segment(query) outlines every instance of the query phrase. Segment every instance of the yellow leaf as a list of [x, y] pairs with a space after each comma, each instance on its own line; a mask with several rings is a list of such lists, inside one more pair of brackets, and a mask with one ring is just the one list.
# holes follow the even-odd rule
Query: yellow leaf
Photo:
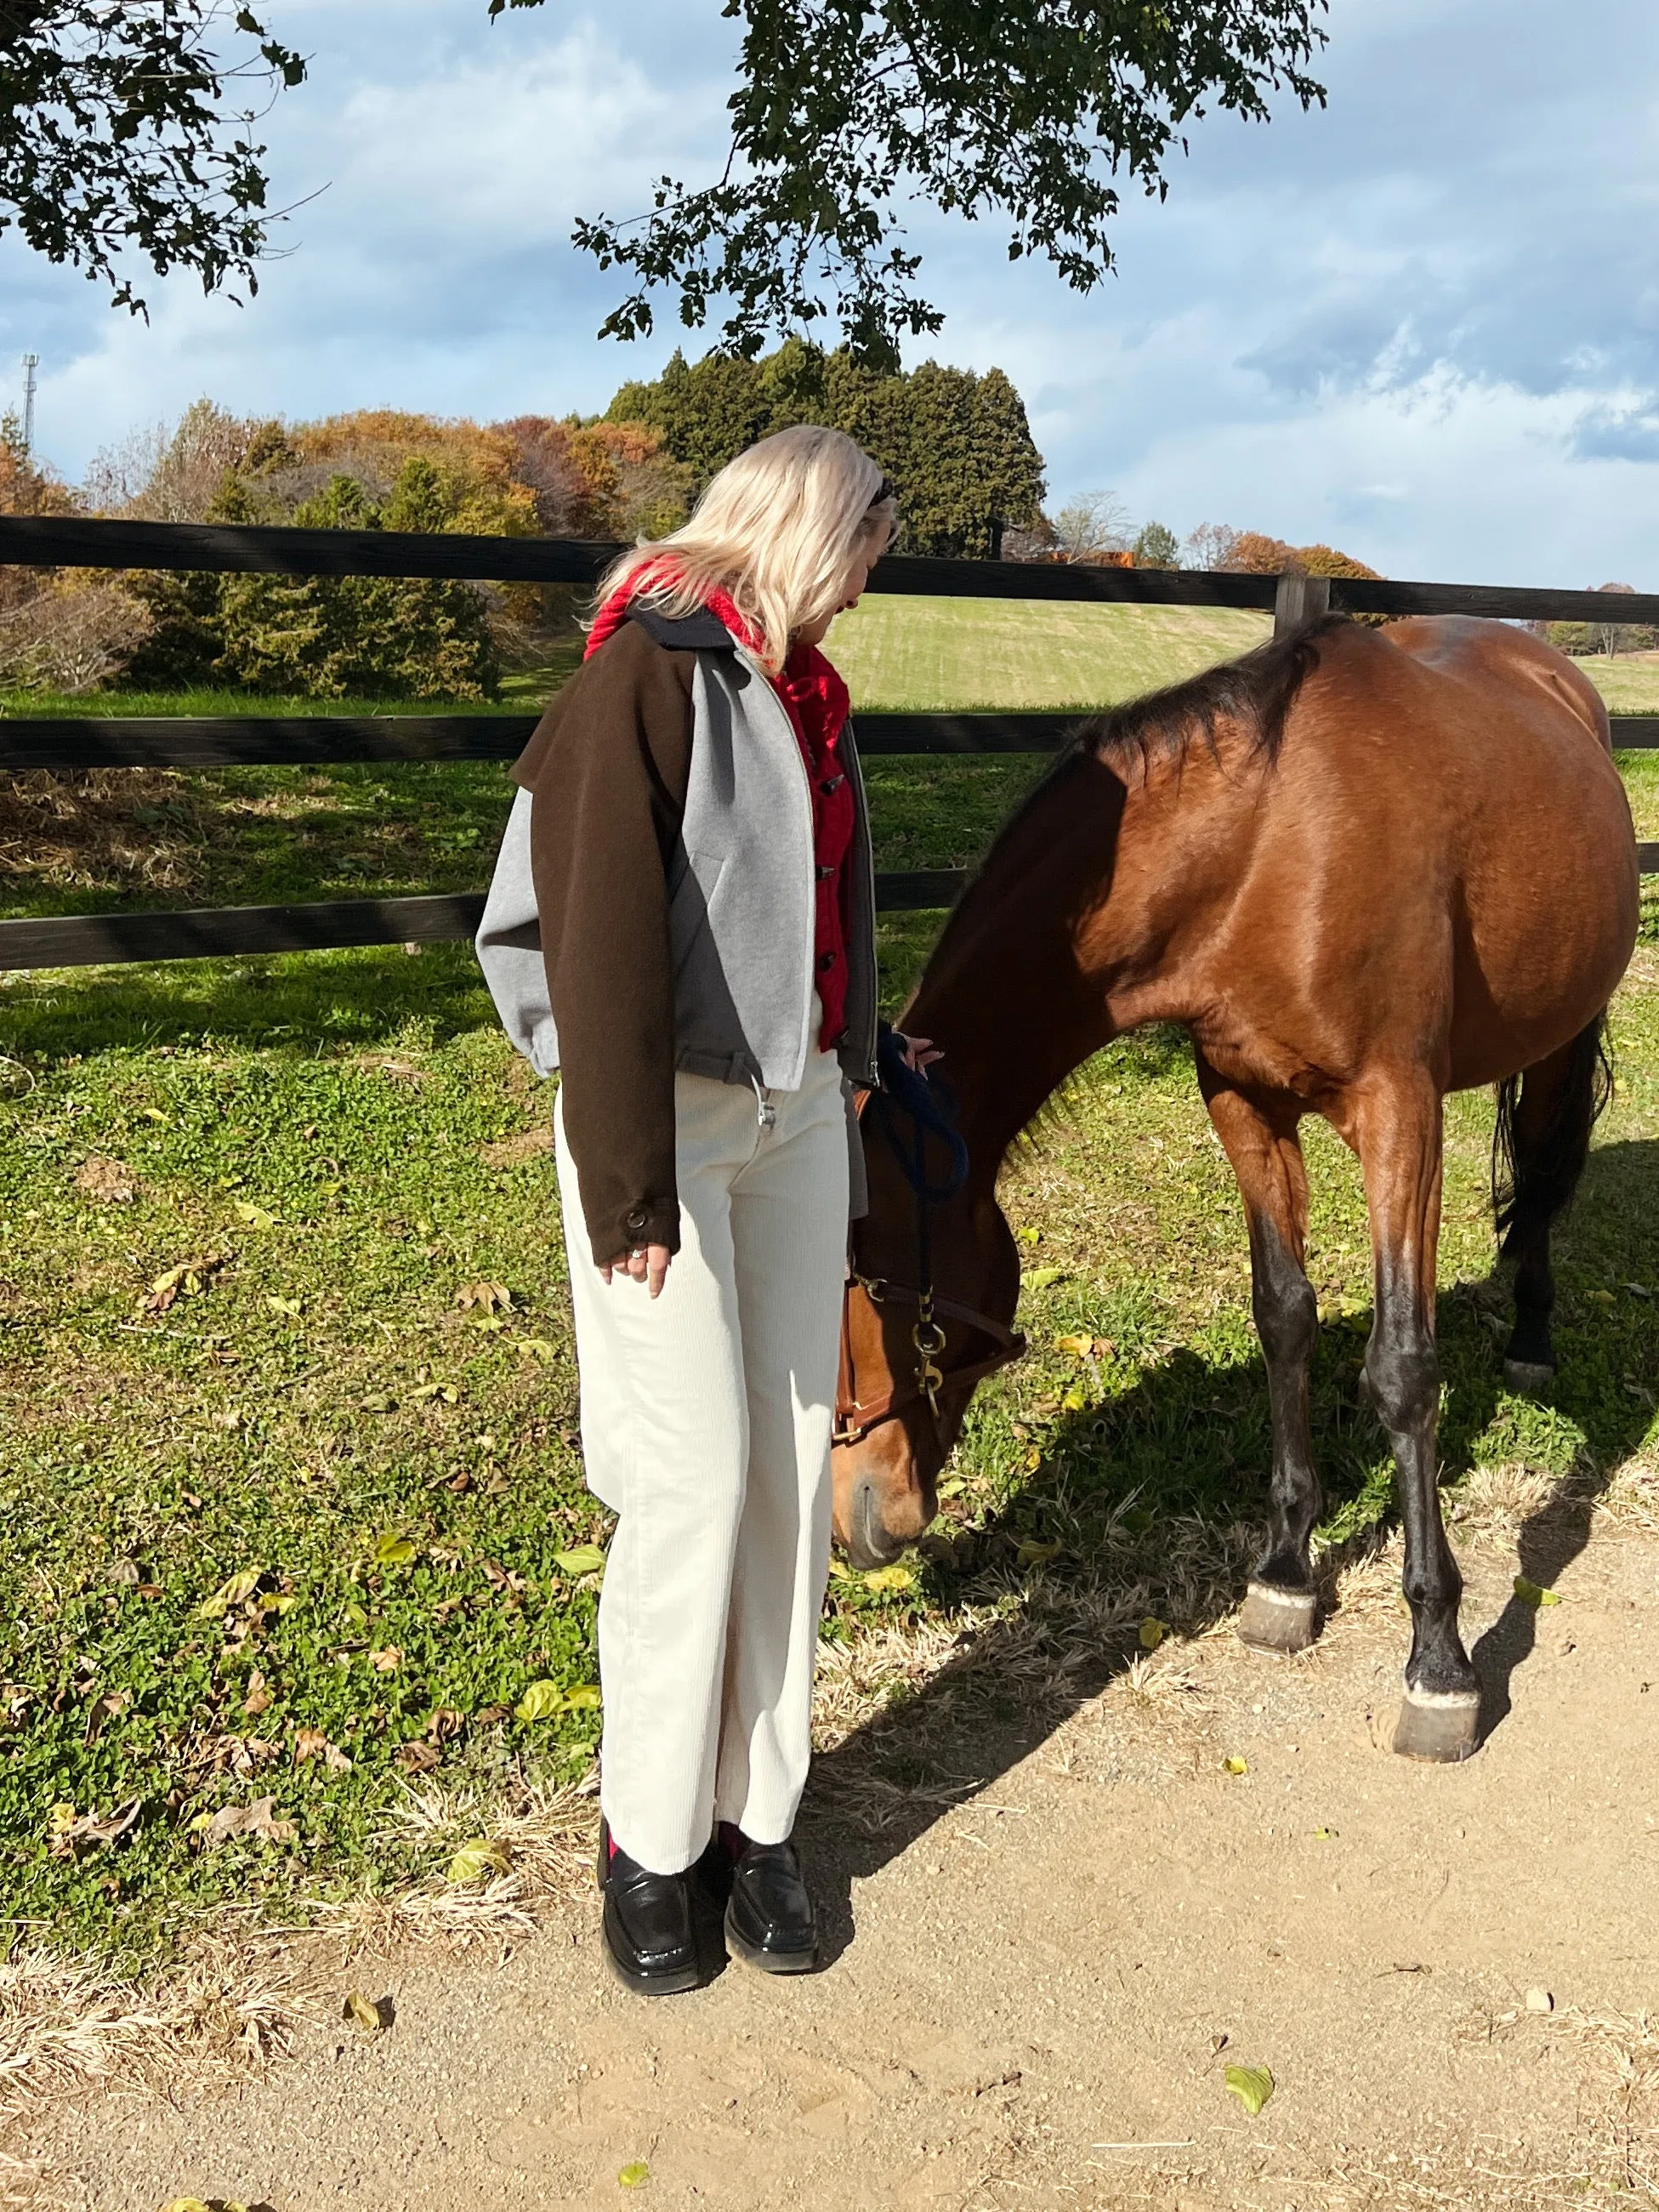
[[234, 1210], [239, 1218], [250, 1227], [259, 1231], [269, 1231], [277, 1225], [275, 1214], [251, 1201], [239, 1200], [234, 1201]]
[[173, 1127], [172, 1117], [158, 1108], [151, 1106], [141, 1109], [143, 1117], [150, 1119], [161, 1126]]
[[191, 2196], [173, 2200], [162, 2208], [162, 2212], [210, 2212], [210, 2209], [204, 2200]]
[[342, 2017], [371, 2038], [382, 2033], [384, 2024], [379, 2008], [354, 1989], [345, 1996]]
[[440, 1382], [422, 1383], [409, 1393], [414, 1401], [422, 1401], [440, 1398], [450, 1404], [458, 1402], [459, 1393], [456, 1385]]
[[464, 1845], [453, 1856], [447, 1871], [447, 1878], [452, 1884], [460, 1884], [477, 1880], [486, 1874], [505, 1872], [508, 1863], [506, 1853], [501, 1845], [481, 1838]]
[[383, 1567], [401, 1567], [411, 1565], [416, 1557], [416, 1547], [410, 1540], [393, 1532], [388, 1532], [378, 1540], [374, 1553], [374, 1565]]
[[244, 1602], [255, 1591], [264, 1570], [256, 1566], [241, 1571], [231, 1577], [198, 1608], [199, 1615], [209, 1618], [222, 1617], [230, 1608]]
[[497, 1309], [504, 1311], [511, 1309], [513, 1303], [512, 1293], [507, 1286], [497, 1281], [480, 1280], [462, 1286], [456, 1293], [454, 1303], [457, 1308], [465, 1310], [474, 1309], [486, 1312]]
[[601, 1689], [596, 1685], [578, 1685], [567, 1692], [564, 1701], [567, 1708], [573, 1711], [588, 1711], [599, 1709], [602, 1703]]
[[867, 1573], [864, 1579], [866, 1588], [881, 1593], [899, 1592], [909, 1589], [915, 1586], [916, 1577], [912, 1570], [901, 1565], [890, 1565]]
[[1169, 1633], [1168, 1625], [1158, 1618], [1150, 1616], [1142, 1620], [1139, 1625], [1139, 1639], [1141, 1647], [1149, 1652], [1156, 1650]]
[[1093, 1340], [1090, 1334], [1068, 1334], [1056, 1337], [1054, 1341], [1055, 1350], [1080, 1359], [1089, 1357], [1092, 1350]]
[[549, 1364], [553, 1364], [556, 1358], [556, 1347], [551, 1341], [539, 1338], [515, 1339], [515, 1348], [520, 1355]]
[[515, 1717], [527, 1723], [536, 1723], [553, 1717], [564, 1707], [564, 1695], [557, 1683], [546, 1679], [532, 1681], [514, 1709]]
[[604, 1571], [606, 1555], [599, 1547], [585, 1545], [562, 1551], [554, 1555], [555, 1565], [566, 1575], [579, 1577]]
[[273, 1295], [267, 1297], [265, 1303], [268, 1310], [277, 1315], [289, 1317], [299, 1317], [302, 1311], [302, 1302], [295, 1298], [287, 1298]]
[[1046, 1266], [1022, 1273], [1020, 1279], [1022, 1290], [1040, 1291], [1049, 1287], [1062, 1279], [1066, 1271], [1056, 1266]]
[[1227, 2091], [1237, 2097], [1249, 2115], [1253, 2118], [1257, 2117], [1273, 2094], [1274, 2083], [1270, 2069], [1264, 2066], [1254, 2067], [1230, 2064], [1224, 2069], [1224, 2081]]
[[1554, 1606], [1562, 1602], [1559, 1594], [1552, 1589], [1541, 1586], [1525, 1577], [1517, 1575], [1514, 1581], [1515, 1593], [1523, 1602], [1534, 1607]]
[[1017, 1555], [1018, 1563], [1023, 1566], [1040, 1565], [1048, 1563], [1059, 1555], [1064, 1547], [1057, 1540], [1046, 1542], [1035, 1540], [1028, 1540], [1019, 1545]]
[[1249, 1773], [1248, 1763], [1243, 1758], [1236, 1755], [1224, 1758], [1221, 1763], [1224, 1771], [1232, 1776], [1242, 1776]]
[[620, 2169], [617, 2177], [619, 2185], [624, 2188], [634, 2189], [645, 2185], [650, 2179], [650, 2168], [646, 2161], [632, 2161]]
[[1073, 1386], [1063, 1395], [1060, 1403], [1062, 1411], [1075, 1412], [1084, 1410], [1089, 1402], [1085, 1393], [1079, 1386]]
[[62, 1802], [54, 1804], [50, 1810], [48, 1824], [49, 1832], [61, 1835], [75, 1826], [78, 1817], [76, 1807], [72, 1802]]

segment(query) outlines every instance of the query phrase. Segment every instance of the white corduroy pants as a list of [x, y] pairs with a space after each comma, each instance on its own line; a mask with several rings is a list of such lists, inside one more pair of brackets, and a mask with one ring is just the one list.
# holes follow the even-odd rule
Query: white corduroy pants
[[811, 1053], [800, 1091], [765, 1092], [683, 1073], [676, 1078], [677, 1167], [682, 1238], [659, 1299], [618, 1273], [607, 1287], [595, 1267], [580, 1203], [577, 1173], [556, 1106], [556, 1136], [580, 1376], [583, 1451], [588, 1485], [620, 1517], [608, 1558], [598, 1625], [603, 1698], [602, 1805], [617, 1844], [650, 1870], [671, 1875], [693, 1863], [722, 1820], [763, 1843], [790, 1835], [810, 1764], [812, 1677], [831, 1534], [830, 1458], [848, 1220], [848, 1146], [839, 1064], [834, 1053]]

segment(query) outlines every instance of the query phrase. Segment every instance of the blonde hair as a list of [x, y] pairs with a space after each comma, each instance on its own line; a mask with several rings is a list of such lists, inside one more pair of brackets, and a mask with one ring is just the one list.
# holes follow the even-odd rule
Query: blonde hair
[[724, 589], [763, 640], [759, 658], [772, 674], [781, 668], [796, 631], [836, 611], [861, 537], [881, 534], [876, 552], [885, 550], [897, 528], [894, 497], [879, 466], [847, 434], [824, 426], [807, 425], [786, 429], [754, 444], [726, 465], [708, 483], [688, 522], [658, 541], [642, 540], [613, 563], [599, 585], [599, 605], [667, 556], [672, 570], [659, 583], [642, 577], [639, 596], [674, 618], [694, 611], [714, 589]]

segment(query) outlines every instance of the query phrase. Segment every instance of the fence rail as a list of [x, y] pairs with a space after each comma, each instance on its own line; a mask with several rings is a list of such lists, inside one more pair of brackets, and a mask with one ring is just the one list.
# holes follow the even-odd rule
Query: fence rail
[[[622, 547], [610, 542], [199, 526], [65, 518], [0, 517], [0, 565], [424, 578], [476, 581], [592, 584]], [[890, 556], [871, 575], [870, 590], [902, 594], [1231, 608], [1272, 612], [1280, 631], [1326, 611], [1659, 624], [1659, 595], [1425, 583]], [[513, 759], [534, 731], [536, 716], [473, 714], [445, 716], [0, 719], [0, 772]], [[0, 921], [0, 969], [240, 955], [467, 938], [475, 933], [483, 899], [476, 894]], [[860, 714], [859, 744], [866, 756], [1039, 754], [1056, 750], [1088, 710], [1063, 713]], [[878, 874], [878, 904], [885, 912], [948, 905], [966, 879], [965, 871], [917, 870]], [[1620, 717], [1614, 735], [1620, 748], [1659, 749], [1659, 716]], [[1638, 847], [1644, 872], [1659, 872], [1658, 843]]]

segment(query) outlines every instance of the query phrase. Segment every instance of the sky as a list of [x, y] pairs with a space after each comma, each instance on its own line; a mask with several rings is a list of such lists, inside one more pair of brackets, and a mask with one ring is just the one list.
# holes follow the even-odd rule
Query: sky
[[[1322, 112], [1284, 103], [1267, 127], [1206, 118], [1171, 165], [1167, 199], [1127, 203], [1115, 230], [1116, 270], [1090, 295], [1071, 294], [1042, 261], [1010, 266], [1003, 228], [911, 211], [908, 225], [945, 328], [907, 355], [1009, 371], [1048, 462], [1051, 507], [1103, 489], [1183, 535], [1206, 520], [1342, 546], [1394, 577], [1566, 586], [1659, 583], [1659, 9], [1645, 0], [1332, 0]], [[714, 0], [559, 0], [488, 22], [484, 0], [266, 0], [270, 27], [312, 57], [311, 82], [279, 100], [263, 127], [278, 199], [297, 205], [252, 302], [204, 298], [192, 279], [149, 282], [149, 323], [111, 310], [100, 289], [0, 236], [0, 404], [16, 392], [22, 351], [40, 355], [38, 449], [74, 479], [100, 448], [207, 395], [236, 412], [307, 417], [374, 404], [489, 419], [601, 410], [621, 381], [656, 373], [683, 333], [669, 301], [652, 337], [627, 346], [594, 337], [617, 289], [568, 239], [578, 215], [636, 213], [662, 173], [699, 181], [718, 164], [737, 36]]]

